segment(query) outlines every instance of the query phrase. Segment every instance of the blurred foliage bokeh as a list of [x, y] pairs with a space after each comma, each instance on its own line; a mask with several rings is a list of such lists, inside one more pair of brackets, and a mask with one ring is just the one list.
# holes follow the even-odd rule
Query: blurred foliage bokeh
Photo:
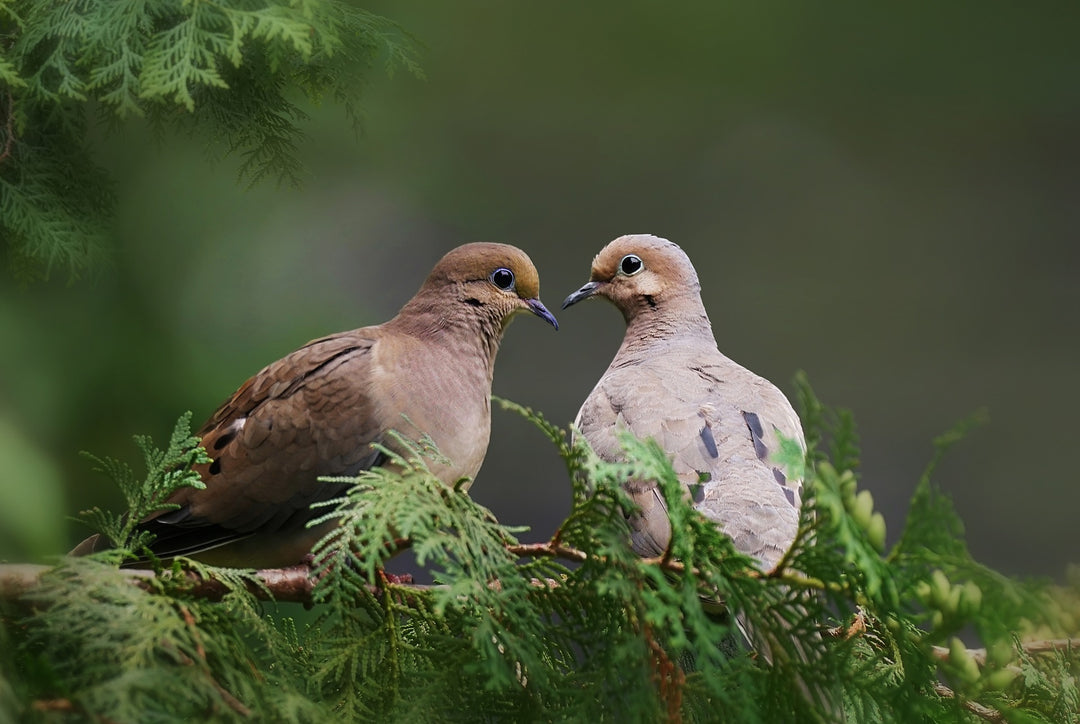
[[[1075, 455], [1080, 296], [1080, 4], [957, 3], [903, 5], [693, 2], [508, 3], [383, 0], [362, 5], [399, 23], [422, 43], [423, 81], [400, 73], [379, 79], [366, 93], [364, 134], [358, 140], [340, 106], [308, 104], [302, 189], [237, 185], [235, 161], [209, 162], [199, 139], [168, 135], [161, 144], [138, 119], [95, 134], [97, 159], [117, 181], [110, 264], [88, 279], [19, 285], [5, 269], [0, 296], [0, 508], [39, 531], [17, 550], [0, 534], [0, 558], [58, 553], [83, 534], [63, 516], [117, 498], [77, 452], [134, 458], [133, 433], [163, 438], [183, 410], [202, 420], [249, 375], [313, 337], [386, 320], [412, 295], [440, 254], [461, 243], [482, 239], [514, 243], [529, 252], [541, 272], [543, 297], [551, 308], [588, 278], [590, 259], [611, 237], [652, 232], [681, 244], [694, 261], [722, 351], [786, 389], [797, 369], [805, 369], [823, 401], [855, 410], [863, 441], [863, 482], [890, 520], [903, 513], [936, 435], [977, 408], [988, 407], [991, 421], [948, 455], [935, 480], [954, 499], [976, 558], [1011, 574], [1060, 576], [1080, 547], [1074, 519], [1080, 503]], [[558, 335], [525, 318], [510, 327], [496, 368], [495, 393], [569, 422], [617, 348], [623, 326], [615, 310], [596, 304], [563, 312]], [[542, 540], [570, 507], [570, 487], [560, 460], [524, 420], [496, 410], [490, 452], [471, 494], [506, 523], [527, 523]]]

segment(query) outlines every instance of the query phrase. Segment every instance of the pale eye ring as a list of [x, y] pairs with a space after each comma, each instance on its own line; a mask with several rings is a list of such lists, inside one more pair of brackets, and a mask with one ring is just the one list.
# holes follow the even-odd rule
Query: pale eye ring
[[634, 254], [628, 254], [622, 258], [619, 264], [619, 272], [626, 276], [632, 276], [640, 272], [645, 268], [641, 258]]
[[498, 268], [491, 273], [490, 280], [496, 287], [505, 291], [513, 290], [515, 283], [515, 277], [512, 271], [506, 268]]

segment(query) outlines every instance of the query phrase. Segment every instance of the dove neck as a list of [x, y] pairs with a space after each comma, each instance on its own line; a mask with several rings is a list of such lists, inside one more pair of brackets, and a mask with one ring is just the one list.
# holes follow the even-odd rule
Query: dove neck
[[488, 372], [488, 378], [492, 377], [494, 362], [502, 336], [505, 321], [496, 314], [488, 313], [490, 307], [475, 308], [466, 304], [450, 302], [443, 298], [433, 299], [418, 294], [385, 326], [426, 341], [438, 341], [441, 348], [445, 349], [456, 357], [480, 359], [485, 362]]
[[676, 343], [683, 340], [696, 343], [708, 342], [715, 346], [715, 341], [710, 320], [699, 297], [692, 299], [665, 300], [670, 303], [655, 302], [655, 306], [648, 304], [638, 308], [630, 315], [626, 315], [627, 328], [621, 351], [632, 351], [651, 347], [657, 344], [666, 344]]

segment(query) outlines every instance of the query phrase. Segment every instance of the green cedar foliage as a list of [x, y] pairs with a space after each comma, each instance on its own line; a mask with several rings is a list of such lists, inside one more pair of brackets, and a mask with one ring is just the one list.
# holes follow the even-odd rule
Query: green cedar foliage
[[359, 124], [361, 91], [373, 65], [382, 57], [389, 72], [400, 67], [419, 75], [411, 39], [390, 21], [337, 0], [0, 0], [0, 233], [10, 265], [25, 278], [41, 277], [59, 269], [74, 277], [92, 269], [104, 255], [106, 226], [113, 202], [108, 174], [94, 163], [88, 131], [95, 115], [114, 128], [129, 117], [143, 118], [160, 132], [177, 131], [200, 136], [219, 154], [237, 154], [241, 181], [251, 184], [268, 177], [296, 184], [302, 175], [296, 152], [304, 114], [296, 100], [319, 101], [326, 98], [342, 105], [355, 126]]
[[[858, 441], [850, 415], [822, 407], [802, 377], [798, 380], [811, 449], [806, 461], [789, 454], [789, 466], [806, 466], [807, 493], [799, 536], [780, 573], [761, 573], [686, 502], [666, 456], [653, 442], [623, 438], [627, 463], [609, 464], [533, 411], [498, 401], [533, 421], [566, 463], [574, 506], [550, 541], [523, 545], [517, 538], [523, 529], [502, 525], [465, 493], [465, 482], [450, 488], [432, 477], [427, 466], [439, 454], [428, 445], [406, 446], [403, 456], [387, 451], [399, 470], [363, 472], [345, 497], [326, 506], [322, 519], [340, 522], [316, 550], [314, 606], [301, 626], [278, 606], [258, 601], [259, 584], [252, 574], [177, 561], [137, 587], [116, 566], [117, 554], [63, 560], [17, 602], [5, 601], [0, 639], [0, 720], [176, 721], [180, 719], [302, 721], [823, 721], [842, 709], [856, 722], [1080, 722], [1080, 652], [1066, 645], [1020, 647], [1021, 636], [1058, 639], [1075, 634], [1080, 595], [1047, 584], [1010, 580], [970, 559], [950, 501], [931, 484], [932, 464], [916, 487], [911, 513], [895, 547], [885, 553], [883, 527], [856, 481]], [[671, 554], [643, 561], [630, 551], [623, 511], [630, 503], [619, 483], [629, 475], [657, 478], [673, 519]], [[169, 488], [193, 482], [187, 471], [199, 455], [182, 419], [166, 452], [148, 452], [146, 493], [136, 495], [124, 465], [99, 465], [125, 485], [135, 517], [155, 507]], [[401, 584], [382, 574], [383, 561], [406, 546], [434, 577], [435, 586]], [[221, 580], [227, 593], [219, 602], [195, 594], [189, 573]], [[94, 515], [115, 539], [137, 546], [120, 519]], [[729, 611], [768, 649], [748, 650]], [[937, 458], [964, 432], [960, 428], [939, 440]], [[959, 637], [986, 650], [972, 652]]]
[[141, 481], [126, 463], [112, 458], [100, 458], [88, 453], [82, 453], [95, 464], [95, 470], [108, 476], [121, 490], [127, 505], [126, 513], [118, 515], [96, 507], [81, 513], [80, 518], [90, 527], [116, 545], [109, 553], [121, 561], [127, 552], [140, 550], [149, 543], [151, 534], [136, 529], [137, 522], [152, 514], [179, 508], [177, 504], [165, 503], [166, 498], [174, 491], [184, 486], [205, 488], [198, 473], [192, 469], [194, 465], [213, 462], [204, 449], [198, 446], [199, 439], [190, 434], [191, 413], [187, 412], [178, 420], [166, 450], [157, 450], [149, 437], [138, 435], [133, 439], [142, 452], [147, 473]]

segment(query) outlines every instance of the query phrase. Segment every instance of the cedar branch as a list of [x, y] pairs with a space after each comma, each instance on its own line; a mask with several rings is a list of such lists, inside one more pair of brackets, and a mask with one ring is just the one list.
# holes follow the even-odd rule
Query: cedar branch
[[[961, 705], [971, 713], [989, 722], [1002, 723], [1007, 721], [1002, 713], [996, 709], [983, 705], [971, 700], [965, 699], [961, 699]], [[935, 683], [933, 689], [938, 695], [945, 698], [958, 698], [955, 692], [946, 685], [939, 683]]]
[[[1058, 651], [1068, 652], [1074, 650], [1080, 650], [1080, 638], [1062, 638], [1058, 639], [1032, 640], [1020, 643], [1020, 648], [1029, 655], [1038, 655]], [[967, 649], [968, 653], [978, 665], [983, 666], [987, 663], [987, 650], [983, 647], [973, 649]], [[948, 660], [950, 656], [949, 648], [941, 646], [932, 646], [932, 652], [935, 658], [942, 661]]]

